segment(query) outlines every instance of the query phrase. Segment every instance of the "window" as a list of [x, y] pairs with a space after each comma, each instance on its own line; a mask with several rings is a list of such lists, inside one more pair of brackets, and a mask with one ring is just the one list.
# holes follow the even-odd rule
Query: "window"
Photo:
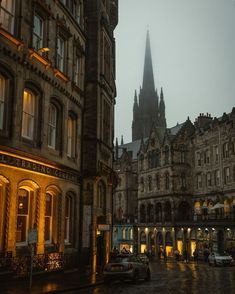
[[167, 172], [165, 175], [165, 189], [168, 190], [169, 188], [169, 175]]
[[202, 178], [201, 174], [198, 174], [197, 177], [197, 186], [198, 190], [200, 188], [202, 188]]
[[12, 34], [13, 34], [14, 28], [14, 4], [15, 6], [14, 0], [1, 0], [0, 3], [1, 6], [0, 11], [0, 22], [3, 28]]
[[4, 128], [4, 120], [5, 112], [6, 96], [6, 80], [0, 73], [0, 130], [3, 130]]
[[72, 201], [71, 197], [67, 196], [66, 195], [65, 202], [65, 236], [64, 234], [65, 243], [71, 243], [71, 239], [72, 231], [71, 233], [72, 223]]
[[105, 37], [104, 39], [104, 53], [103, 51], [104, 59], [104, 74], [108, 82], [110, 80], [111, 72], [111, 49], [107, 39]]
[[208, 172], [206, 177], [207, 179], [207, 185], [209, 188], [212, 184], [211, 179], [211, 174], [212, 173]]
[[184, 189], [186, 188], [186, 178], [185, 174], [181, 174], [181, 188]]
[[223, 156], [224, 158], [228, 158], [229, 156], [229, 145], [227, 141], [225, 144], [224, 142], [223, 149]]
[[224, 183], [226, 184], [230, 182], [230, 168], [229, 167], [225, 167], [224, 170]]
[[23, 189], [19, 189], [18, 194], [17, 214], [17, 219], [16, 238], [16, 243], [26, 244], [28, 239], [29, 219], [29, 212], [30, 200], [29, 193], [27, 190]]
[[81, 59], [80, 57], [76, 55], [75, 59], [74, 72], [74, 82], [77, 86], [81, 86], [82, 83], [81, 78]]
[[169, 147], [167, 146], [165, 146], [165, 164], [169, 164]]
[[140, 191], [143, 192], [144, 190], [144, 180], [142, 176], [140, 179]]
[[122, 229], [122, 239], [126, 239], [126, 229]]
[[101, 181], [98, 185], [98, 189], [97, 202], [97, 206], [98, 208], [102, 208], [103, 210], [104, 213], [105, 205], [105, 199], [106, 197], [105, 192], [105, 188], [103, 183]]
[[111, 143], [110, 142], [110, 107], [108, 103], [104, 100], [103, 105], [104, 106], [103, 111], [103, 141], [107, 144]]
[[196, 155], [197, 161], [197, 165], [200, 166], [201, 166], [201, 156], [200, 152], [197, 152]]
[[33, 140], [34, 136], [35, 118], [35, 107], [36, 99], [35, 95], [30, 91], [31, 90], [25, 89], [23, 95], [23, 109], [22, 128], [22, 137], [32, 140]]
[[46, 243], [51, 243], [52, 241], [52, 229], [53, 211], [53, 198], [51, 194], [47, 193], [46, 192], [45, 201], [45, 222], [44, 235], [44, 239]]
[[215, 162], [218, 162], [219, 160], [219, 151], [218, 146], [215, 146], [214, 148], [215, 158]]
[[73, 158], [75, 157], [76, 139], [76, 120], [70, 116], [68, 118], [67, 141], [67, 156], [71, 158]]
[[77, 22], [77, 23], [81, 25], [81, 4], [80, 0], [78, 0], [75, 5], [76, 5], [75, 8], [75, 18]]
[[59, 36], [57, 39], [57, 67], [60, 71], [64, 71], [65, 69], [65, 64], [64, 66], [65, 60], [65, 43], [64, 39]]
[[217, 170], [215, 172], [215, 185], [218, 186], [220, 185], [220, 172], [221, 171]]
[[206, 164], [210, 163], [210, 154], [209, 150], [206, 150], [205, 155], [205, 163], [208, 163]]
[[48, 127], [48, 146], [54, 149], [56, 149], [56, 142], [57, 124], [57, 109], [54, 104], [50, 104], [49, 109]]
[[149, 191], [152, 191], [152, 178], [150, 175], [148, 178], [148, 187]]
[[183, 148], [180, 152], [180, 163], [185, 163], [185, 151]]
[[44, 26], [44, 22], [42, 18], [39, 15], [35, 14], [34, 16], [34, 20], [33, 37], [33, 48], [36, 50], [40, 50], [38, 49], [43, 48], [43, 42]]
[[159, 174], [156, 174], [156, 186], [159, 191], [160, 188], [160, 178]]
[[130, 228], [130, 240], [134, 239], [133, 238], [133, 230], [134, 229]]

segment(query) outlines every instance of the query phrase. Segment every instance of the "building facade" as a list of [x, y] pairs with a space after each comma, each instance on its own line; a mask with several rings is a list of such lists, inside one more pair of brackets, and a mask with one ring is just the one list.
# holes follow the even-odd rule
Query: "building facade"
[[[127, 144], [123, 144], [117, 147], [121, 155], [116, 156], [117, 160], [117, 172], [123, 177], [118, 164], [126, 150], [131, 154], [138, 154], [130, 159], [131, 164], [138, 167], [134, 170], [138, 177], [138, 181], [132, 188], [137, 190], [138, 216], [138, 252], [150, 252], [161, 259], [165, 250], [167, 256], [173, 257], [176, 250], [182, 255], [187, 253], [191, 257], [195, 249], [202, 257], [204, 252], [209, 250], [234, 252], [235, 243], [235, 134], [235, 109], [219, 118], [213, 118], [208, 114], [200, 114], [193, 124], [188, 117], [185, 122], [169, 128], [154, 122], [146, 139], [137, 140]], [[118, 185], [114, 198], [118, 201]], [[134, 105], [133, 117], [135, 117], [135, 107]], [[145, 103], [149, 103], [146, 98]], [[136, 198], [133, 205], [135, 206]]]
[[101, 253], [99, 263], [104, 263], [109, 250], [111, 239], [110, 229], [112, 220], [112, 198], [113, 172], [112, 168], [113, 158], [112, 152], [114, 109], [116, 92], [115, 83], [115, 41], [112, 33], [117, 24], [118, 12], [118, 1], [89, 1], [47, 0], [13, 1], [0, 1], [0, 219], [0, 258], [11, 257], [18, 262], [16, 258], [29, 255], [31, 232], [37, 232], [37, 241], [34, 249], [38, 267], [43, 270], [50, 270], [58, 268], [70, 261], [79, 267], [78, 254], [89, 248], [90, 261], [95, 272], [97, 252]]
[[85, 97], [84, 123], [83, 136], [83, 159], [82, 163], [83, 175], [83, 232], [82, 253], [85, 263], [91, 266], [93, 273], [101, 269], [108, 259], [111, 245], [112, 225], [112, 201], [114, 177], [113, 166], [114, 109], [116, 93], [115, 80], [115, 47], [114, 30], [117, 24], [118, 18], [118, 1], [100, 0], [85, 1], [85, 14], [87, 18], [87, 46]]

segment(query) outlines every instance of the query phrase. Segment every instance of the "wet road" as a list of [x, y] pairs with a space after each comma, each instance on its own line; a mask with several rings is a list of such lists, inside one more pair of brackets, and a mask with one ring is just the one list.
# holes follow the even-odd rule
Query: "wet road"
[[140, 281], [136, 283], [128, 282], [114, 282], [109, 285], [102, 285], [94, 288], [75, 291], [67, 293], [74, 294], [129, 294], [150, 294], [154, 293], [161, 294], [166, 294], [170, 293], [175, 294], [180, 293], [194, 294], [198, 293], [203, 294], [235, 294], [235, 266], [231, 267], [210, 267], [206, 264], [198, 264], [172, 263], [151, 263], [152, 277], [150, 282]]

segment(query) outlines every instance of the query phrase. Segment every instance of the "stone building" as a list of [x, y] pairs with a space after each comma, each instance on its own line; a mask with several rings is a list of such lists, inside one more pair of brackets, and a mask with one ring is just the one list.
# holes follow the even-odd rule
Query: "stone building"
[[[111, 199], [113, 176], [112, 168], [113, 116], [116, 91], [115, 86], [115, 42], [113, 36], [113, 31], [117, 23], [117, 11], [118, 1], [70, 1], [66, 0], [54, 1], [41, 0], [19, 1], [0, 1], [0, 258], [13, 257], [18, 264], [17, 257], [29, 255], [29, 243], [33, 230], [38, 233], [35, 251], [38, 268], [45, 270], [52, 270], [72, 262], [78, 267], [78, 252], [83, 253], [83, 247], [90, 246], [91, 254], [96, 254], [98, 232], [105, 239], [105, 251], [102, 262], [104, 262], [110, 245], [110, 234], [106, 226], [100, 227], [98, 231], [97, 225], [111, 225]], [[90, 224], [90, 228], [82, 224], [82, 218]], [[88, 210], [90, 219], [86, 216]]]
[[[137, 190], [138, 213], [138, 252], [148, 251], [161, 258], [164, 251], [168, 257], [173, 256], [176, 249], [181, 255], [186, 251], [191, 257], [196, 248], [201, 258], [206, 250], [235, 251], [235, 142], [235, 107], [230, 114], [224, 114], [219, 118], [213, 118], [208, 114], [201, 114], [193, 124], [189, 118], [184, 122], [168, 129], [154, 121], [146, 138], [117, 146], [120, 154], [116, 152], [117, 164], [117, 172], [123, 177], [122, 171], [118, 168], [126, 149], [129, 155], [134, 150], [133, 154], [138, 154], [127, 159], [135, 168], [138, 178], [138, 182], [131, 188]], [[114, 195], [114, 204], [118, 201], [120, 185], [118, 185]], [[134, 105], [133, 117], [135, 117], [135, 107]], [[133, 206], [137, 205], [135, 198]], [[114, 210], [120, 209], [115, 205]], [[145, 103], [149, 103], [146, 98]], [[126, 182], [122, 177], [122, 182]]]
[[108, 258], [111, 246], [112, 206], [113, 184], [115, 179], [113, 169], [114, 108], [116, 95], [115, 78], [115, 47], [114, 30], [117, 24], [118, 18], [118, 1], [100, 0], [84, 1], [85, 7], [85, 14], [87, 18], [87, 48], [86, 71], [85, 100], [83, 137], [83, 224], [83, 234], [82, 251], [87, 263], [91, 263], [93, 271], [100, 270]]

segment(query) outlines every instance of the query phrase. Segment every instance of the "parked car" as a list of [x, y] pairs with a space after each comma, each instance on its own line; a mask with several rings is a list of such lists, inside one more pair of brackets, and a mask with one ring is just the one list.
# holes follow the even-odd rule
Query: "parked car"
[[210, 253], [210, 254], [208, 258], [209, 265], [216, 265], [214, 266], [221, 265], [232, 265], [234, 262], [232, 257], [226, 253], [221, 254], [217, 252], [214, 252]]
[[103, 273], [104, 282], [109, 282], [112, 280], [131, 280], [136, 281], [140, 279], [143, 279], [147, 281], [151, 279], [151, 274], [149, 266], [144, 262], [137, 256], [130, 254], [126, 255], [117, 255], [116, 257], [112, 257], [109, 262], [105, 267]]

